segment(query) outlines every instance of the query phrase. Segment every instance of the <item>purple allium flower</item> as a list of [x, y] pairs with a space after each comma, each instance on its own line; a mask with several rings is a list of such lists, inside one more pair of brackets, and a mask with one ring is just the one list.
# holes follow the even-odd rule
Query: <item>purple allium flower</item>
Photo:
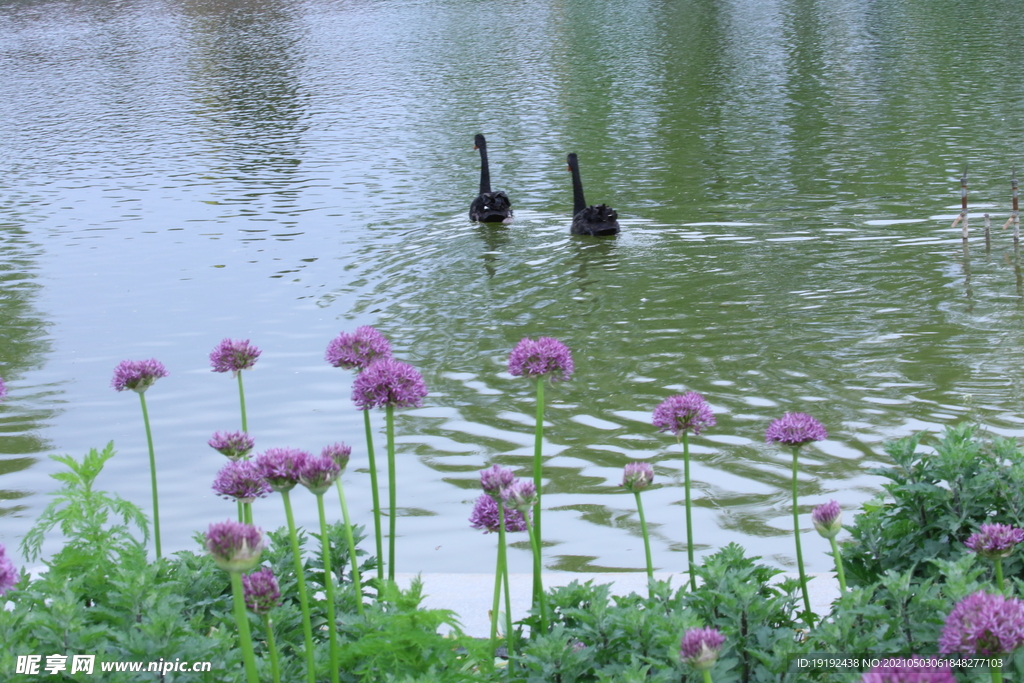
[[791, 413], [787, 412], [784, 416], [773, 421], [767, 429], [765, 434], [766, 442], [798, 447], [814, 441], [819, 441], [827, 438], [828, 434], [824, 426], [810, 415], [803, 413]]
[[209, 357], [214, 372], [223, 373], [229, 372], [236, 373], [242, 370], [252, 368], [261, 353], [260, 349], [249, 344], [249, 340], [233, 340], [226, 338], [210, 353]]
[[321, 457], [331, 458], [338, 466], [342, 474], [344, 472], [350, 459], [352, 448], [344, 443], [336, 443], [322, 448]]
[[836, 537], [842, 529], [842, 512], [839, 503], [834, 500], [830, 500], [829, 502], [815, 507], [812, 512], [812, 521], [816, 529], [821, 536], [825, 538], [831, 539]]
[[235, 521], [234, 520], [211, 524], [207, 536], [207, 548], [220, 568], [230, 572], [242, 572], [249, 571], [257, 565], [263, 548], [262, 531], [254, 526]]
[[943, 662], [940, 666], [934, 659], [922, 658], [914, 655], [905, 659], [887, 659], [888, 665], [874, 667], [870, 672], [863, 675], [860, 683], [958, 683], [949, 665]]
[[508, 371], [515, 376], [524, 376], [532, 378], [546, 376], [550, 377], [554, 381], [565, 381], [574, 373], [574, 366], [570, 350], [561, 342], [551, 337], [540, 337], [535, 341], [524, 337], [514, 348], [509, 356]]
[[2, 596], [16, 584], [19, 579], [18, 572], [10, 559], [6, 557], [6, 551], [4, 546], [0, 543], [0, 596]]
[[247, 607], [256, 614], [261, 615], [269, 613], [271, 609], [279, 604], [281, 595], [277, 581], [272, 569], [267, 567], [242, 577], [245, 602]]
[[0, 400], [4, 399], [7, 394], [7, 389], [5, 385], [4, 381], [2, 377], [0, 377]]
[[1024, 541], [1024, 529], [1017, 528], [1003, 524], [982, 524], [979, 531], [969, 537], [965, 543], [965, 547], [989, 559], [1007, 557], [1013, 553], [1015, 545]]
[[301, 470], [306, 460], [312, 457], [308, 452], [290, 448], [272, 448], [256, 456], [255, 463], [263, 477], [274, 491], [290, 491], [299, 481]]
[[660, 431], [671, 432], [680, 438], [684, 432], [692, 431], [694, 435], [699, 435], [702, 429], [716, 425], [716, 419], [709, 405], [702, 395], [692, 390], [684, 394], [671, 396], [660, 404], [653, 412], [652, 422]]
[[374, 362], [360, 373], [353, 384], [353, 400], [360, 409], [366, 410], [371, 408], [391, 406], [398, 407], [418, 407], [422, 405], [422, 400], [427, 394], [427, 388], [420, 373], [411, 365], [389, 358], [385, 358]]
[[333, 458], [321, 456], [317, 457], [310, 456], [305, 459], [300, 470], [300, 483], [316, 495], [321, 495], [327, 491], [341, 473], [340, 467]]
[[326, 351], [325, 358], [332, 366], [341, 368], [362, 370], [366, 368], [376, 360], [391, 357], [391, 347], [389, 341], [378, 331], [374, 328], [369, 326], [361, 326], [356, 329], [355, 334], [343, 333], [329, 343]]
[[481, 486], [485, 492], [495, 499], [501, 495], [501, 491], [511, 485], [515, 479], [513, 471], [495, 464], [491, 468], [485, 469], [480, 471]]
[[653, 468], [649, 463], [643, 462], [632, 462], [625, 465], [622, 484], [628, 491], [636, 493], [649, 487], [653, 480], [654, 474]]
[[249, 460], [238, 460], [227, 463], [218, 473], [212, 486], [213, 490], [226, 499], [239, 500], [250, 503], [257, 498], [262, 498], [268, 496], [272, 490], [262, 476], [260, 470], [255, 463]]
[[1002, 595], [979, 591], [961, 600], [947, 617], [939, 642], [940, 652], [944, 654], [970, 654], [987, 655], [1011, 653], [1024, 642], [1024, 602], [1015, 598], [1006, 598]]
[[[476, 501], [470, 518], [471, 526], [476, 529], [482, 529], [486, 533], [499, 531], [499, 515], [498, 504], [493, 497], [485, 493], [480, 496]], [[505, 516], [505, 532], [521, 532], [527, 530], [527, 524], [523, 513], [514, 508], [506, 508], [504, 512]]]
[[725, 637], [715, 628], [695, 628], [686, 631], [682, 640], [680, 649], [682, 662], [690, 664], [700, 671], [711, 669], [714, 664], [725, 641]]
[[513, 483], [501, 491], [501, 497], [506, 509], [514, 509], [520, 512], [528, 512], [536, 502], [537, 498], [537, 491], [534, 482], [530, 480], [515, 480]]
[[237, 460], [248, 455], [254, 446], [254, 439], [245, 432], [221, 432], [217, 431], [213, 435], [207, 443], [211, 447], [232, 460]]
[[142, 394], [159, 378], [167, 377], [168, 373], [163, 364], [155, 359], [149, 359], [141, 361], [124, 360], [115, 368], [114, 375], [111, 385], [116, 391], [132, 390]]

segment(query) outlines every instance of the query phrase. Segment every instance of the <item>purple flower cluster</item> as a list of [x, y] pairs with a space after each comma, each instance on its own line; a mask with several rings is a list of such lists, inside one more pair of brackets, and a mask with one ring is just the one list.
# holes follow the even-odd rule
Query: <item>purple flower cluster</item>
[[838, 535], [842, 528], [842, 511], [838, 502], [834, 500], [830, 500], [829, 502], [814, 508], [812, 512], [812, 521], [817, 531], [822, 537], [831, 539]]
[[326, 351], [325, 358], [332, 366], [341, 368], [362, 370], [370, 366], [374, 361], [391, 357], [391, 347], [389, 342], [379, 331], [369, 326], [359, 326], [354, 333], [342, 333], [329, 343]]
[[256, 614], [261, 615], [269, 613], [271, 609], [279, 604], [281, 595], [276, 578], [271, 568], [264, 568], [242, 577], [245, 602], [247, 607]]
[[714, 664], [725, 641], [725, 637], [715, 628], [694, 628], [685, 632], [680, 648], [681, 658], [683, 662], [691, 665], [699, 670], [709, 670]]
[[534, 482], [529, 480], [516, 480], [501, 491], [501, 498], [506, 509], [514, 509], [522, 513], [526, 513], [533, 507], [537, 500], [537, 491]]
[[6, 551], [4, 546], [0, 543], [0, 596], [2, 596], [16, 584], [19, 579], [19, 575], [17, 570], [11, 561], [6, 555]]
[[210, 353], [209, 359], [214, 372], [223, 373], [229, 372], [236, 373], [242, 370], [252, 368], [261, 353], [260, 349], [249, 344], [249, 340], [233, 340], [226, 338]]
[[391, 406], [396, 407], [419, 407], [427, 393], [427, 388], [420, 373], [410, 365], [388, 357], [374, 362], [360, 373], [353, 384], [353, 400], [360, 409], [367, 410], [371, 408]]
[[258, 564], [263, 548], [262, 531], [254, 526], [235, 521], [234, 520], [211, 524], [207, 533], [207, 548], [220, 568], [233, 572], [242, 572], [249, 571]]
[[336, 443], [322, 448], [321, 457], [331, 459], [338, 465], [340, 472], [344, 472], [350, 459], [352, 448], [344, 443]]
[[549, 337], [541, 337], [535, 341], [525, 337], [515, 346], [510, 355], [508, 369], [513, 376], [523, 376], [534, 378], [546, 376], [555, 381], [565, 381], [574, 373], [574, 366], [570, 350], [564, 344], [557, 340]]
[[[481, 529], [487, 532], [498, 532], [500, 528], [498, 502], [490, 495], [486, 493], [480, 495], [476, 501], [470, 518], [471, 526], [476, 529]], [[524, 513], [514, 508], [506, 508], [504, 512], [505, 518], [505, 531], [510, 532], [521, 532], [527, 530], [527, 524]], [[529, 514], [528, 510], [525, 514]]]
[[261, 472], [255, 463], [249, 460], [234, 460], [225, 465], [218, 473], [212, 486], [214, 491], [227, 499], [239, 500], [250, 503], [257, 498], [262, 498], [268, 496], [272, 490], [262, 476]]
[[947, 617], [939, 642], [939, 650], [944, 654], [970, 654], [987, 655], [1011, 653], [1024, 642], [1024, 601], [979, 591], [961, 600]]
[[321, 495], [327, 491], [341, 473], [341, 469], [337, 462], [331, 457], [322, 455], [318, 457], [309, 456], [305, 458], [299, 471], [299, 482], [317, 496]]
[[115, 368], [111, 385], [116, 391], [132, 390], [142, 394], [160, 378], [167, 377], [168, 373], [163, 364], [155, 359], [138, 361], [124, 360]]
[[680, 438], [684, 432], [692, 431], [694, 435], [699, 435], [702, 429], [716, 425], [716, 420], [709, 405], [702, 395], [696, 392], [690, 391], [680, 395], [673, 395], [661, 403], [653, 412], [652, 421], [653, 425], [661, 431], [670, 432]]
[[798, 447], [814, 441], [819, 441], [827, 438], [828, 434], [824, 426], [810, 415], [803, 413], [787, 413], [784, 416], [773, 421], [767, 429], [765, 434], [766, 442]]
[[232, 460], [237, 460], [248, 455], [254, 446], [254, 439], [245, 432], [221, 432], [217, 431], [213, 435], [207, 443], [211, 447]]
[[649, 487], [653, 480], [654, 474], [653, 468], [649, 463], [643, 462], [634, 462], [625, 464], [622, 484], [628, 491], [636, 493]]
[[1016, 545], [1024, 540], [1024, 529], [1017, 528], [1003, 524], [982, 524], [979, 531], [969, 537], [965, 543], [967, 548], [989, 559], [1007, 557], [1012, 554]]
[[275, 492], [290, 491], [299, 481], [302, 469], [306, 460], [312, 457], [308, 452], [290, 448], [272, 448], [256, 456], [255, 463], [264, 479]]
[[915, 655], [909, 658], [901, 659], [887, 659], [887, 664], [874, 667], [871, 671], [863, 675], [860, 683], [958, 683], [949, 665], [944, 663], [940, 664], [933, 659], [922, 658]]
[[514, 482], [515, 478], [513, 471], [494, 464], [493, 466], [480, 472], [481, 485], [484, 491], [490, 496], [496, 500], [501, 496], [501, 492], [508, 487]]
[[5, 385], [4, 381], [2, 377], [0, 377], [0, 400], [4, 399], [7, 394], [7, 389]]

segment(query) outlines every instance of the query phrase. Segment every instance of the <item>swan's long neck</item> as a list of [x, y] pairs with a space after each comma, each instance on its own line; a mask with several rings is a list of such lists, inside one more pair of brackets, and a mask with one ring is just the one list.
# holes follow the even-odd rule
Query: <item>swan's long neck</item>
[[480, 190], [480, 194], [491, 193], [491, 189], [486, 144], [478, 144], [481, 158], [481, 169]]
[[573, 187], [574, 205], [573, 214], [574, 216], [584, 210], [587, 206], [584, 195], [579, 169], [577, 165], [571, 166]]

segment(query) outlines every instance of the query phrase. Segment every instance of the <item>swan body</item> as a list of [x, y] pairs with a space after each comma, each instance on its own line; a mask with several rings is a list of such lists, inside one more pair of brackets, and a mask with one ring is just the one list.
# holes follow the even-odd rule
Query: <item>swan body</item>
[[476, 134], [474, 148], [480, 151], [481, 167], [480, 193], [471, 203], [469, 214], [470, 220], [477, 222], [494, 223], [511, 223], [513, 219], [513, 213], [510, 200], [507, 194], [501, 191], [491, 192], [489, 169], [486, 145], [486, 140], [482, 134]]
[[612, 236], [618, 234], [620, 229], [617, 219], [617, 212], [606, 204], [588, 206], [584, 198], [577, 155], [571, 152], [566, 159], [572, 175], [574, 201], [573, 218], [571, 229], [571, 234], [594, 236]]

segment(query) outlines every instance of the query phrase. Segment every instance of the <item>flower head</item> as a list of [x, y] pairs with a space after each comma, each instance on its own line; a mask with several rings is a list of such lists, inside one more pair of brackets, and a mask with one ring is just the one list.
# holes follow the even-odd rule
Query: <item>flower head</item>
[[212, 486], [213, 490], [224, 498], [251, 502], [257, 498], [262, 498], [268, 496], [272, 490], [262, 476], [260, 470], [255, 463], [249, 460], [238, 460], [227, 463], [218, 473]]
[[491, 468], [485, 469], [480, 471], [481, 486], [485, 492], [495, 499], [501, 495], [501, 491], [511, 485], [515, 479], [513, 471], [495, 464]]
[[263, 615], [269, 613], [271, 609], [279, 604], [281, 595], [277, 581], [272, 569], [267, 567], [242, 577], [245, 603], [250, 610], [259, 615]]
[[249, 344], [249, 340], [233, 340], [226, 338], [210, 353], [209, 357], [214, 372], [223, 373], [229, 372], [236, 373], [242, 370], [252, 368], [261, 353], [260, 349]]
[[827, 503], [821, 505], [814, 508], [812, 512], [812, 521], [817, 531], [822, 537], [831, 539], [836, 537], [842, 529], [842, 512], [838, 502], [833, 499]]
[[1012, 554], [1016, 544], [1024, 541], [1024, 529], [1017, 528], [1003, 524], [982, 524], [979, 531], [969, 537], [965, 543], [965, 547], [989, 559], [1007, 557]]
[[536, 502], [537, 498], [537, 491], [534, 482], [529, 480], [515, 480], [513, 483], [501, 491], [501, 497], [506, 508], [511, 508], [523, 512], [528, 512]]
[[725, 637], [716, 628], [694, 628], [685, 632], [680, 648], [682, 661], [691, 665], [699, 670], [709, 670], [714, 664], [725, 641]]
[[323, 456], [317, 457], [309, 456], [304, 462], [300, 470], [300, 483], [316, 495], [321, 495], [327, 491], [341, 473], [340, 467], [333, 458]]
[[263, 477], [274, 491], [290, 491], [299, 481], [301, 470], [306, 460], [312, 457], [308, 452], [290, 448], [272, 448], [256, 456], [255, 463]]
[[653, 412], [652, 422], [660, 431], [671, 432], [680, 438], [684, 432], [692, 431], [694, 435], [699, 435], [702, 429], [716, 425], [716, 419], [709, 405], [702, 395], [692, 390], [684, 394], [671, 396], [660, 404]]
[[376, 360], [391, 357], [391, 347], [389, 341], [378, 331], [374, 328], [369, 326], [359, 326], [354, 333], [342, 333], [329, 343], [326, 351], [325, 358], [332, 366], [341, 368], [363, 370]]
[[570, 350], [561, 342], [551, 337], [541, 337], [536, 340], [524, 338], [515, 346], [509, 357], [508, 370], [513, 376], [523, 376], [534, 378], [548, 376], [554, 381], [563, 381], [569, 379], [575, 370]]
[[155, 359], [136, 361], [124, 360], [115, 368], [114, 375], [111, 385], [116, 391], [132, 390], [142, 394], [160, 378], [167, 377], [168, 373], [163, 364]]
[[654, 474], [653, 468], [649, 463], [643, 462], [632, 462], [625, 465], [623, 475], [622, 486], [631, 492], [636, 493], [649, 487], [653, 480]]
[[2, 596], [16, 584], [19, 578], [18, 572], [10, 559], [6, 557], [6, 551], [3, 545], [0, 543], [0, 596]]
[[237, 460], [248, 455], [254, 446], [254, 439], [245, 432], [221, 432], [217, 431], [208, 441], [208, 445], [219, 452], [232, 460]]
[[350, 459], [352, 448], [344, 443], [336, 443], [322, 448], [321, 457], [330, 458], [338, 465], [340, 474], [344, 472]]
[[886, 658], [886, 664], [874, 667], [871, 671], [863, 675], [860, 683], [958, 683], [949, 665], [942, 660], [937, 661], [933, 658], [922, 658], [916, 655], [906, 658]]
[[[486, 533], [499, 531], [500, 526], [498, 504], [492, 496], [484, 493], [476, 501], [470, 518], [471, 526], [476, 529], [482, 529]], [[520, 532], [528, 530], [524, 513], [514, 508], [508, 508], [504, 510], [505, 520], [505, 531], [510, 532]]]
[[427, 394], [427, 388], [420, 373], [411, 365], [389, 358], [385, 358], [374, 362], [360, 373], [353, 384], [353, 400], [360, 409], [367, 410], [371, 408], [391, 406], [398, 407], [418, 407], [422, 405], [422, 400]]
[[242, 572], [249, 571], [257, 565], [263, 548], [262, 531], [254, 526], [233, 521], [211, 524], [207, 533], [207, 548], [220, 568], [230, 572]]
[[765, 434], [766, 442], [798, 447], [814, 441], [819, 441], [827, 438], [828, 434], [824, 426], [810, 415], [803, 413], [791, 413], [787, 412], [784, 416], [773, 421], [767, 429]]
[[940, 652], [944, 654], [972, 654], [985, 655], [1011, 653], [1024, 642], [1024, 601], [979, 591], [961, 600], [947, 617], [939, 642]]

